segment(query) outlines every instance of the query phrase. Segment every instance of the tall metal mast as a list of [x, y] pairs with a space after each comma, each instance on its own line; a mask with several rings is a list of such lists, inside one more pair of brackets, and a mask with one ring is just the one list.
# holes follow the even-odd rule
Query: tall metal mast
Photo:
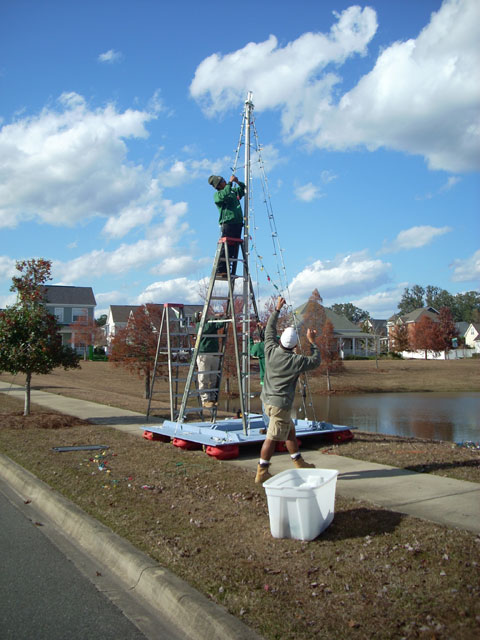
[[249, 220], [250, 186], [250, 133], [251, 117], [254, 106], [252, 100], [252, 92], [248, 92], [245, 104], [245, 180], [246, 190], [244, 198], [244, 222], [245, 220], [243, 241], [244, 247], [244, 257], [243, 302], [242, 339], [242, 360], [244, 405], [247, 416], [250, 414], [250, 364], [249, 347], [250, 325], [250, 289], [249, 260], [249, 245], [250, 229]]

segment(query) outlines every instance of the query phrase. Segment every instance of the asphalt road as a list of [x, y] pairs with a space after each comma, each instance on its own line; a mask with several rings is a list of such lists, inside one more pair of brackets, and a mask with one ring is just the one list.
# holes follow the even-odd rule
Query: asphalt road
[[[58, 536], [47, 522], [40, 522], [34, 510], [10, 495], [8, 487], [0, 482], [0, 637], [5, 640], [90, 640], [95, 637], [104, 640], [142, 640], [154, 638], [161, 640], [175, 640], [179, 638], [175, 630], [163, 629], [156, 620], [149, 619], [149, 612], [144, 610], [127, 595], [118, 593], [106, 574], [84, 559], [75, 558], [75, 551], [68, 549], [68, 542], [60, 544], [65, 549], [61, 549], [49, 538]], [[144, 626], [144, 634], [121, 610], [128, 610], [131, 617]], [[97, 581], [97, 586], [77, 568], [77, 564]], [[73, 562], [64, 552], [73, 557]]]

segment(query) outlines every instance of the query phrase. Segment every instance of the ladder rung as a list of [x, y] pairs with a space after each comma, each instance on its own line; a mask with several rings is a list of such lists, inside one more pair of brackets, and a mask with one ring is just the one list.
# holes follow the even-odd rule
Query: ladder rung
[[[219, 391], [219, 388], [211, 387], [207, 389], [189, 391], [188, 397], [201, 395], [207, 392], [209, 393], [211, 392], [215, 392]], [[176, 394], [182, 396], [183, 396], [183, 392], [182, 394]]]

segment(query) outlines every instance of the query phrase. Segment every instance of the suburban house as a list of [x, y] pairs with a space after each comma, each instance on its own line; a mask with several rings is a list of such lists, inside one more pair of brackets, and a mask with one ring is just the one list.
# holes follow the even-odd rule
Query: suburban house
[[126, 327], [130, 314], [140, 308], [140, 305], [110, 305], [109, 310], [104, 328], [107, 345], [107, 352], [108, 350], [112, 339], [117, 331]]
[[[135, 312], [140, 309], [141, 305], [110, 305], [109, 311], [105, 327], [105, 331], [107, 342], [107, 350], [110, 345], [111, 341], [115, 334], [120, 329], [125, 328]], [[183, 314], [186, 322], [186, 326], [194, 331], [195, 326], [194, 317], [195, 312], [202, 311], [204, 305], [183, 305]], [[179, 308], [172, 305], [169, 309], [169, 318], [172, 320], [177, 320], [179, 316]], [[155, 304], [155, 306], [163, 308], [164, 304]], [[155, 331], [159, 329], [156, 327], [151, 328]]]
[[454, 322], [459, 338], [463, 339], [464, 341], [468, 328], [469, 330], [470, 323], [464, 321]]
[[466, 331], [464, 335], [465, 339], [465, 345], [474, 349], [476, 353], [480, 353], [480, 323], [471, 323]]
[[376, 345], [377, 353], [386, 353], [388, 350], [388, 344], [387, 319], [378, 319], [369, 318], [359, 323], [359, 329], [360, 328], [368, 333], [370, 333]]
[[[337, 342], [340, 355], [342, 359], [348, 356], [366, 356], [375, 355], [375, 340], [373, 334], [366, 333], [345, 317], [337, 314], [328, 308], [324, 307], [326, 318], [332, 323], [334, 331], [334, 336]], [[307, 307], [308, 301], [294, 311], [296, 317], [300, 324], [302, 323], [304, 314]]]
[[71, 325], [79, 321], [93, 321], [96, 304], [96, 301], [91, 287], [64, 286], [58, 285], [44, 285], [44, 303], [48, 311], [55, 316], [59, 325], [62, 339], [62, 344], [71, 346], [75, 348], [74, 342], [72, 345], [72, 336]]
[[426, 317], [430, 318], [433, 322], [439, 322], [439, 312], [432, 307], [425, 307], [416, 309], [404, 315], [395, 314], [387, 320], [388, 345], [390, 350], [392, 347], [392, 334], [394, 327], [401, 324], [406, 324], [408, 331], [408, 335], [412, 337], [415, 325], [419, 322], [421, 318]]

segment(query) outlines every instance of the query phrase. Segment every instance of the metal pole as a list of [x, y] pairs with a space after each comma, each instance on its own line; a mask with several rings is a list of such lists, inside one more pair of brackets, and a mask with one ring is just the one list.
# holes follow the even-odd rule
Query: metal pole
[[246, 189], [244, 199], [244, 254], [243, 281], [243, 309], [242, 332], [242, 363], [243, 379], [242, 392], [244, 395], [244, 409], [249, 416], [250, 412], [250, 378], [249, 373], [250, 369], [249, 344], [250, 324], [249, 301], [250, 297], [249, 258], [249, 238], [250, 234], [249, 217], [250, 183], [250, 134], [251, 114], [253, 110], [252, 92], [248, 92], [245, 104], [245, 181]]

